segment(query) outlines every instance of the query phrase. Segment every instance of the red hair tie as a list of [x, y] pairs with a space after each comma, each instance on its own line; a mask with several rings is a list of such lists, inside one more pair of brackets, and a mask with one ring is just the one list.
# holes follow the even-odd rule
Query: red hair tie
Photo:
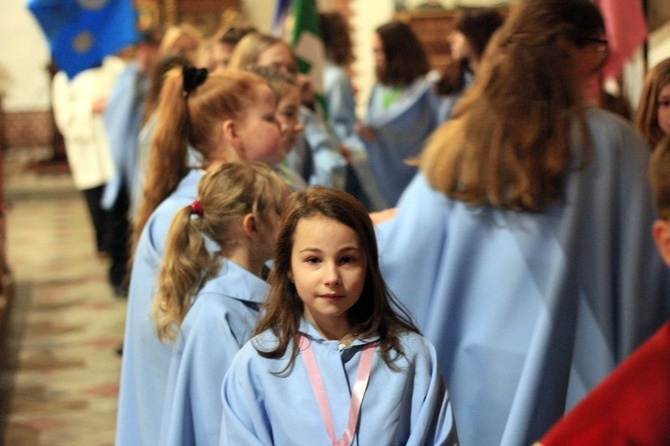
[[197, 199], [192, 202], [190, 206], [191, 210], [191, 214], [195, 214], [199, 216], [203, 216], [203, 210], [202, 205]]

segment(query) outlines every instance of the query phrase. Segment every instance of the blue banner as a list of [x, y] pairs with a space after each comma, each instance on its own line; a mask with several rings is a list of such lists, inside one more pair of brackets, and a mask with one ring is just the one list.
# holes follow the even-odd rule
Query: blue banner
[[140, 36], [136, 28], [137, 14], [132, 0], [28, 0], [28, 7], [41, 27], [48, 41], [53, 58], [59, 69], [64, 70], [70, 79], [80, 72], [98, 64], [107, 56], [116, 53], [125, 47], [138, 41]]

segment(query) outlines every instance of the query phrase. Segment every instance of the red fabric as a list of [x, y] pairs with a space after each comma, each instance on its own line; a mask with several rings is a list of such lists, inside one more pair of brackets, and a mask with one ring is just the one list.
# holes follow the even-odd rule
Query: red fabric
[[599, 0], [599, 6], [605, 22], [607, 36], [610, 49], [610, 56], [604, 68], [605, 79], [616, 78], [619, 74], [625, 62], [629, 60], [632, 55], [645, 41], [648, 31], [641, 0]]
[[670, 445], [670, 322], [667, 323], [615, 370], [547, 433], [540, 441], [542, 446], [567, 445], [606, 445], [611, 446], [626, 445], [665, 446]]

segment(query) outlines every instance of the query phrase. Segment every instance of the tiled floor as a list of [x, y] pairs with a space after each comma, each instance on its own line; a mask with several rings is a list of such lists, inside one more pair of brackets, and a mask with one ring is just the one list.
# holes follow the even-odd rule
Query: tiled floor
[[94, 247], [93, 236], [83, 198], [74, 188], [69, 173], [57, 172], [37, 174], [35, 170], [24, 168], [32, 155], [39, 156], [39, 152], [19, 150], [9, 152], [5, 158], [5, 195], [7, 203], [7, 251], [8, 263], [13, 273], [14, 291], [0, 373], [0, 396], [5, 399], [0, 406], [0, 419], [5, 418], [4, 443], [8, 446], [81, 446], [113, 445], [114, 439], [120, 357], [114, 352], [122, 341], [126, 301], [114, 297], [106, 281], [106, 261], [97, 257]]

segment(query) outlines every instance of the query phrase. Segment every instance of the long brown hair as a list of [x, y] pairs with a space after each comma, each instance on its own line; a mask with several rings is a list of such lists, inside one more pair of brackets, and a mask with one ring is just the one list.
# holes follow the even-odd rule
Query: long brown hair
[[571, 166], [570, 129], [576, 119], [580, 126], [584, 150], [578, 157], [580, 163], [587, 162], [590, 144], [579, 90], [570, 73], [569, 48], [583, 46], [586, 40], [604, 33], [604, 25], [597, 7], [588, 0], [525, 0], [516, 5], [505, 23], [494, 36], [488, 46], [473, 85], [457, 105], [452, 120], [448, 121], [431, 136], [421, 156], [421, 167], [432, 187], [471, 205], [491, 205], [514, 210], [540, 211], [546, 204], [562, 199], [564, 177]]
[[383, 45], [383, 49], [386, 62], [386, 68], [377, 71], [377, 79], [381, 85], [393, 87], [405, 87], [420, 77], [428, 73], [429, 69], [428, 60], [423, 46], [410, 26], [403, 22], [393, 21], [380, 26], [375, 30]]
[[[226, 119], [241, 119], [245, 111], [254, 103], [257, 88], [265, 83], [261, 77], [248, 72], [240, 73], [218, 72], [210, 73], [204, 83], [186, 95], [183, 86], [183, 76], [181, 67], [168, 72], [165, 78], [158, 108], [159, 117], [149, 157], [143, 201], [140, 205], [134, 224], [134, 238], [136, 243], [150, 215], [163, 200], [168, 197], [192, 167], [206, 167], [221, 156], [218, 149], [220, 140], [219, 124]], [[202, 156], [202, 166], [189, 166], [187, 149], [189, 145]]]
[[637, 129], [642, 134], [650, 149], [653, 149], [661, 140], [665, 135], [663, 131], [659, 126], [657, 117], [658, 111], [658, 99], [660, 91], [667, 85], [670, 84], [670, 57], [656, 64], [648, 73], [646, 77], [640, 101], [638, 107], [635, 121]]
[[346, 66], [354, 61], [353, 44], [351, 37], [349, 25], [346, 18], [339, 12], [323, 12], [318, 14], [321, 36], [323, 40], [327, 59], [339, 66]]
[[[152, 315], [155, 320], [158, 338], [162, 341], [175, 339], [175, 335], [191, 305], [192, 300], [205, 282], [215, 276], [221, 265], [222, 259], [228, 256], [231, 248], [240, 242], [235, 225], [248, 214], [252, 213], [261, 224], [270, 222], [270, 214], [280, 215], [285, 201], [285, 188], [277, 174], [264, 164], [253, 162], [249, 163], [227, 163], [207, 172], [199, 182], [197, 199], [202, 209], [202, 215], [193, 215], [190, 205], [182, 208], [175, 213], [167, 236], [165, 252], [158, 278], [158, 289], [153, 301]], [[219, 252], [211, 253], [206, 246], [206, 239], [214, 241], [220, 248]]]
[[[361, 203], [346, 192], [334, 188], [315, 186], [303, 191], [294, 192], [289, 198], [278, 236], [273, 268], [269, 278], [271, 289], [264, 305], [264, 316], [257, 325], [255, 335], [270, 330], [279, 340], [275, 348], [267, 350], [258, 345], [254, 346], [262, 357], [278, 358], [284, 355], [289, 345], [296, 337], [304, 310], [303, 304], [297, 293], [295, 286], [290, 280], [291, 263], [294, 235], [298, 222], [302, 219], [318, 216], [335, 220], [353, 229], [357, 235], [361, 249], [366, 258], [366, 269], [364, 287], [360, 298], [347, 314], [355, 335], [364, 338], [378, 333], [382, 357], [391, 368], [396, 357], [391, 356], [392, 351], [403, 356], [403, 350], [398, 335], [403, 331], [418, 332], [407, 313], [393, 297], [386, 286], [379, 269], [378, 252], [374, 229], [368, 213]], [[298, 351], [294, 341], [290, 361], [282, 373], [290, 368]]]
[[660, 218], [670, 220], [670, 135], [665, 135], [654, 149], [649, 166], [649, 176], [655, 200], [656, 209]]

